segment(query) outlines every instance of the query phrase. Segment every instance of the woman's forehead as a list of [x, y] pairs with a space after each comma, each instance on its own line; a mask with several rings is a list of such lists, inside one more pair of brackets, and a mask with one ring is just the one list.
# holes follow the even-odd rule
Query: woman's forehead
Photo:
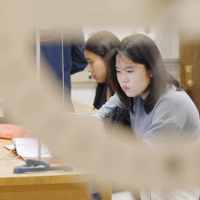
[[118, 63], [122, 62], [126, 64], [133, 64], [134, 63], [130, 58], [123, 54], [117, 54], [116, 59], [116, 64], [118, 61]]

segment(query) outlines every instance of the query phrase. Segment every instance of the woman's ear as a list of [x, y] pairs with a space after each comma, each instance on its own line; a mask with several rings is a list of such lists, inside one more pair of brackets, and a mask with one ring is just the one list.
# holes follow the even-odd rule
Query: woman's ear
[[153, 74], [151, 70], [149, 71], [150, 73], [150, 77], [153, 77]]

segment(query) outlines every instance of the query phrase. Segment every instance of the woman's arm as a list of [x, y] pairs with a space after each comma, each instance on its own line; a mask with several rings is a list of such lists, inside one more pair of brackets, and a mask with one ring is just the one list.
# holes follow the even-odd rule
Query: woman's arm
[[116, 106], [118, 106], [124, 108], [124, 106], [122, 102], [120, 100], [116, 92], [100, 109], [95, 113], [92, 115], [94, 115], [101, 119], [102, 122], [104, 122], [105, 117], [105, 113], [106, 114], [110, 112], [115, 110]]

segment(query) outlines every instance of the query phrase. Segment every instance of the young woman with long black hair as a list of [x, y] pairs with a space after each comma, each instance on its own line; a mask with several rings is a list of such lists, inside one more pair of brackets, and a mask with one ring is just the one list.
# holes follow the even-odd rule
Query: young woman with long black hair
[[[183, 144], [189, 142], [195, 142], [199, 138], [200, 128], [199, 112], [193, 102], [184, 90], [184, 88], [182, 84], [166, 71], [161, 55], [156, 45], [153, 40], [146, 36], [141, 34], [134, 34], [123, 39], [117, 47], [112, 50], [106, 58], [108, 70], [108, 78], [112, 88], [116, 92], [95, 115], [105, 121], [105, 115], [109, 113], [117, 107], [115, 106], [125, 107], [130, 113], [131, 129], [137, 140], [140, 144], [144, 144], [150, 146], [155, 146], [162, 145], [167, 141], [176, 145]], [[189, 188], [191, 189], [178, 190], [171, 192], [165, 192], [151, 189], [148, 193], [142, 192], [141, 197], [142, 199], [161, 200], [199, 200], [199, 190], [196, 188]]]
[[89, 65], [88, 71], [91, 72], [92, 77], [97, 81], [96, 93], [93, 105], [95, 109], [100, 109], [103, 104], [114, 94], [114, 92], [110, 86], [110, 85], [107, 80], [107, 71], [106, 67], [105, 58], [106, 54], [119, 44], [119, 39], [112, 33], [108, 31], [100, 31], [96, 33], [90, 36], [90, 37], [86, 42], [83, 48], [85, 57], [88, 61]]

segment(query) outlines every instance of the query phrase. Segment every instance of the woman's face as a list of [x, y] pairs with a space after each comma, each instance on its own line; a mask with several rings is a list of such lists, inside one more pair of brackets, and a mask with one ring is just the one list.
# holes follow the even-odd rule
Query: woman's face
[[144, 100], [148, 94], [144, 95], [142, 95], [150, 83], [151, 81], [151, 70], [147, 71], [144, 65], [143, 64], [135, 63], [125, 55], [119, 55], [119, 53], [116, 57], [116, 66], [117, 78], [120, 85], [122, 89], [126, 94], [129, 97], [134, 97], [140, 95]]
[[85, 57], [87, 60], [89, 64], [89, 66], [88, 71], [92, 73], [91, 74], [93, 78], [94, 80], [95, 78], [98, 83], [105, 83], [106, 81], [106, 67], [104, 58], [103, 58], [100, 56], [90, 51], [84, 50], [84, 53]]

